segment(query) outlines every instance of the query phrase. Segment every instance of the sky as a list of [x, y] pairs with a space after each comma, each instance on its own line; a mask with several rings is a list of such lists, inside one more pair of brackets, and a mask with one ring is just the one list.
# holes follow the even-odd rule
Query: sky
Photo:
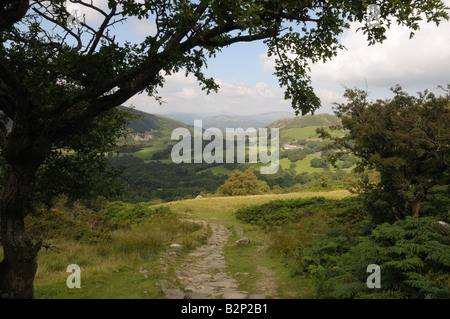
[[[370, 99], [387, 99], [393, 96], [390, 88], [399, 83], [410, 95], [426, 89], [439, 93], [437, 86], [450, 84], [450, 21], [443, 21], [437, 28], [435, 24], [423, 22], [413, 38], [409, 39], [410, 30], [393, 24], [387, 34], [387, 39], [381, 44], [368, 46], [366, 38], [361, 31], [355, 32], [359, 25], [355, 23], [341, 36], [341, 42], [348, 50], [342, 50], [330, 61], [313, 65], [311, 71], [312, 85], [323, 106], [315, 113], [333, 113], [332, 104], [346, 101], [343, 96], [346, 87], [353, 88], [368, 89]], [[263, 42], [256, 42], [233, 45], [224, 49], [215, 58], [208, 61], [208, 68], [204, 70], [206, 75], [214, 78], [220, 86], [218, 93], [207, 94], [202, 90], [193, 76], [186, 77], [183, 72], [166, 77], [165, 87], [158, 91], [164, 102], [162, 106], [152, 98], [144, 94], [135, 95], [124, 104], [149, 113], [164, 114], [176, 112], [239, 115], [247, 115], [271, 112], [288, 112], [295, 114], [288, 101], [284, 100], [284, 90], [279, 87], [277, 78], [273, 74], [274, 61], [266, 55], [267, 49]], [[156, 30], [152, 21], [129, 21], [120, 31], [123, 37], [137, 39]], [[450, 0], [443, 1], [450, 7]]]

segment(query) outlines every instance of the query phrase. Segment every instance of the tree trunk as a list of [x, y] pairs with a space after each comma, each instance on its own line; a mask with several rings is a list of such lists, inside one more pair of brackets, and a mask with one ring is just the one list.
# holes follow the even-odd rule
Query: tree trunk
[[34, 245], [29, 238], [25, 230], [24, 223], [24, 219], [27, 213], [29, 193], [38, 166], [35, 162], [34, 165], [15, 165], [10, 168], [9, 177], [1, 196], [0, 201], [0, 233], [4, 257], [0, 264], [0, 298], [34, 298], [34, 287], [33, 283], [37, 268], [37, 263], [36, 258], [41, 244]]
[[412, 204], [412, 208], [411, 206], [412, 211], [412, 215], [414, 218], [418, 218], [419, 217], [419, 213], [420, 209], [421, 201], [422, 200], [419, 199], [415, 200]]

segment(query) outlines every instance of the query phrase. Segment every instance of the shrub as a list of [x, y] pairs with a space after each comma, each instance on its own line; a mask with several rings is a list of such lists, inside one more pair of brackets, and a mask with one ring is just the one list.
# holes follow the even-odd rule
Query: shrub
[[165, 206], [152, 206], [148, 203], [142, 203], [134, 204], [126, 203], [120, 201], [116, 202], [108, 203], [106, 216], [113, 222], [123, 222], [133, 224], [137, 224], [145, 221], [152, 222], [164, 219], [172, 219], [176, 217], [174, 212]]
[[[353, 197], [340, 200], [329, 199], [322, 197], [315, 197], [306, 199], [276, 200], [260, 205], [254, 205], [240, 209], [235, 212], [235, 216], [239, 219], [245, 222], [262, 226], [273, 226], [296, 222], [303, 217], [315, 214], [321, 212], [336, 217], [340, 216], [343, 212], [359, 205], [358, 199]], [[353, 211], [352, 214], [364, 214], [360, 209], [359, 213]], [[362, 218], [360, 215], [354, 218]]]
[[329, 166], [329, 164], [326, 158], [313, 158], [310, 162], [310, 166], [314, 168], [328, 168]]
[[26, 229], [27, 231], [34, 240], [50, 239], [57, 238], [66, 238], [76, 240], [85, 243], [96, 243], [111, 240], [111, 235], [110, 230], [112, 229], [112, 225], [102, 219], [101, 215], [96, 215], [92, 212], [92, 218], [75, 219], [70, 216], [65, 212], [57, 209], [40, 209], [34, 214], [27, 217], [25, 221]]
[[[323, 234], [331, 228], [339, 226], [347, 232], [354, 232], [365, 219], [366, 215], [361, 203], [357, 197], [351, 197], [339, 200], [329, 199], [322, 197], [314, 197], [316, 198], [282, 200], [272, 201], [262, 205], [255, 205], [240, 209], [235, 213], [237, 218], [245, 222], [258, 225], [268, 230], [271, 237], [271, 243], [270, 248], [275, 252], [284, 256], [284, 260], [290, 269], [292, 275], [297, 275], [303, 271], [301, 264], [305, 251], [309, 247], [317, 240], [323, 240]], [[334, 242], [334, 237], [328, 244], [333, 247], [339, 244], [343, 239]]]

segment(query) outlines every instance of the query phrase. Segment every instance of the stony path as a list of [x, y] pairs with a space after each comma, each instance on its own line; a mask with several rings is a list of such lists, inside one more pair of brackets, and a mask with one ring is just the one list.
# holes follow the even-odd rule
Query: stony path
[[[262, 295], [249, 295], [249, 293], [238, 289], [237, 280], [226, 273], [227, 266], [223, 253], [223, 249], [231, 232], [221, 225], [213, 223], [208, 223], [204, 221], [195, 221], [203, 223], [206, 228], [208, 224], [212, 232], [207, 243], [191, 252], [186, 255], [181, 265], [175, 269], [175, 273], [187, 296], [184, 297], [195, 299], [242, 299], [246, 298], [255, 299], [261, 299], [266, 297]], [[169, 291], [166, 288], [166, 297], [170, 299], [170, 292], [176, 298], [182, 298], [184, 293], [182, 295], [173, 289]]]
[[236, 279], [233, 278], [225, 273], [227, 267], [223, 251], [224, 246], [231, 232], [221, 225], [210, 223], [212, 233], [207, 243], [187, 255], [182, 265], [176, 271], [177, 276], [191, 298], [209, 298], [214, 299], [218, 298], [229, 299], [239, 299], [246, 298], [248, 293], [244, 291], [239, 291]]

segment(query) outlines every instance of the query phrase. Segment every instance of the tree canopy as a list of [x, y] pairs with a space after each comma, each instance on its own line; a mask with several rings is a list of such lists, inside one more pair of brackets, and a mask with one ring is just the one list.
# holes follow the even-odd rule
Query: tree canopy
[[252, 169], [247, 169], [244, 173], [238, 170], [234, 170], [233, 172], [225, 182], [225, 183], [218, 188], [217, 192], [222, 195], [231, 196], [241, 196], [248, 195], [263, 194], [271, 190], [265, 181], [259, 181]]
[[[395, 96], [391, 99], [369, 103], [367, 91], [347, 89], [345, 95], [349, 102], [337, 105], [336, 113], [342, 121], [342, 128], [348, 131], [347, 136], [334, 138], [322, 130], [323, 136], [333, 139], [335, 143], [330, 146], [351, 151], [359, 158], [358, 169], [362, 171], [367, 168], [372, 168], [380, 173], [381, 181], [375, 185], [367, 183], [364, 188], [365, 192], [370, 195], [371, 209], [383, 221], [392, 221], [396, 219], [403, 219], [407, 216], [418, 216], [420, 211], [420, 205], [426, 198], [429, 191], [433, 186], [450, 184], [450, 168], [449, 164], [450, 150], [450, 84], [441, 97], [427, 91], [420, 93], [418, 97], [412, 96], [403, 91], [399, 85], [391, 89]], [[334, 161], [339, 155], [347, 154], [338, 151]]]

